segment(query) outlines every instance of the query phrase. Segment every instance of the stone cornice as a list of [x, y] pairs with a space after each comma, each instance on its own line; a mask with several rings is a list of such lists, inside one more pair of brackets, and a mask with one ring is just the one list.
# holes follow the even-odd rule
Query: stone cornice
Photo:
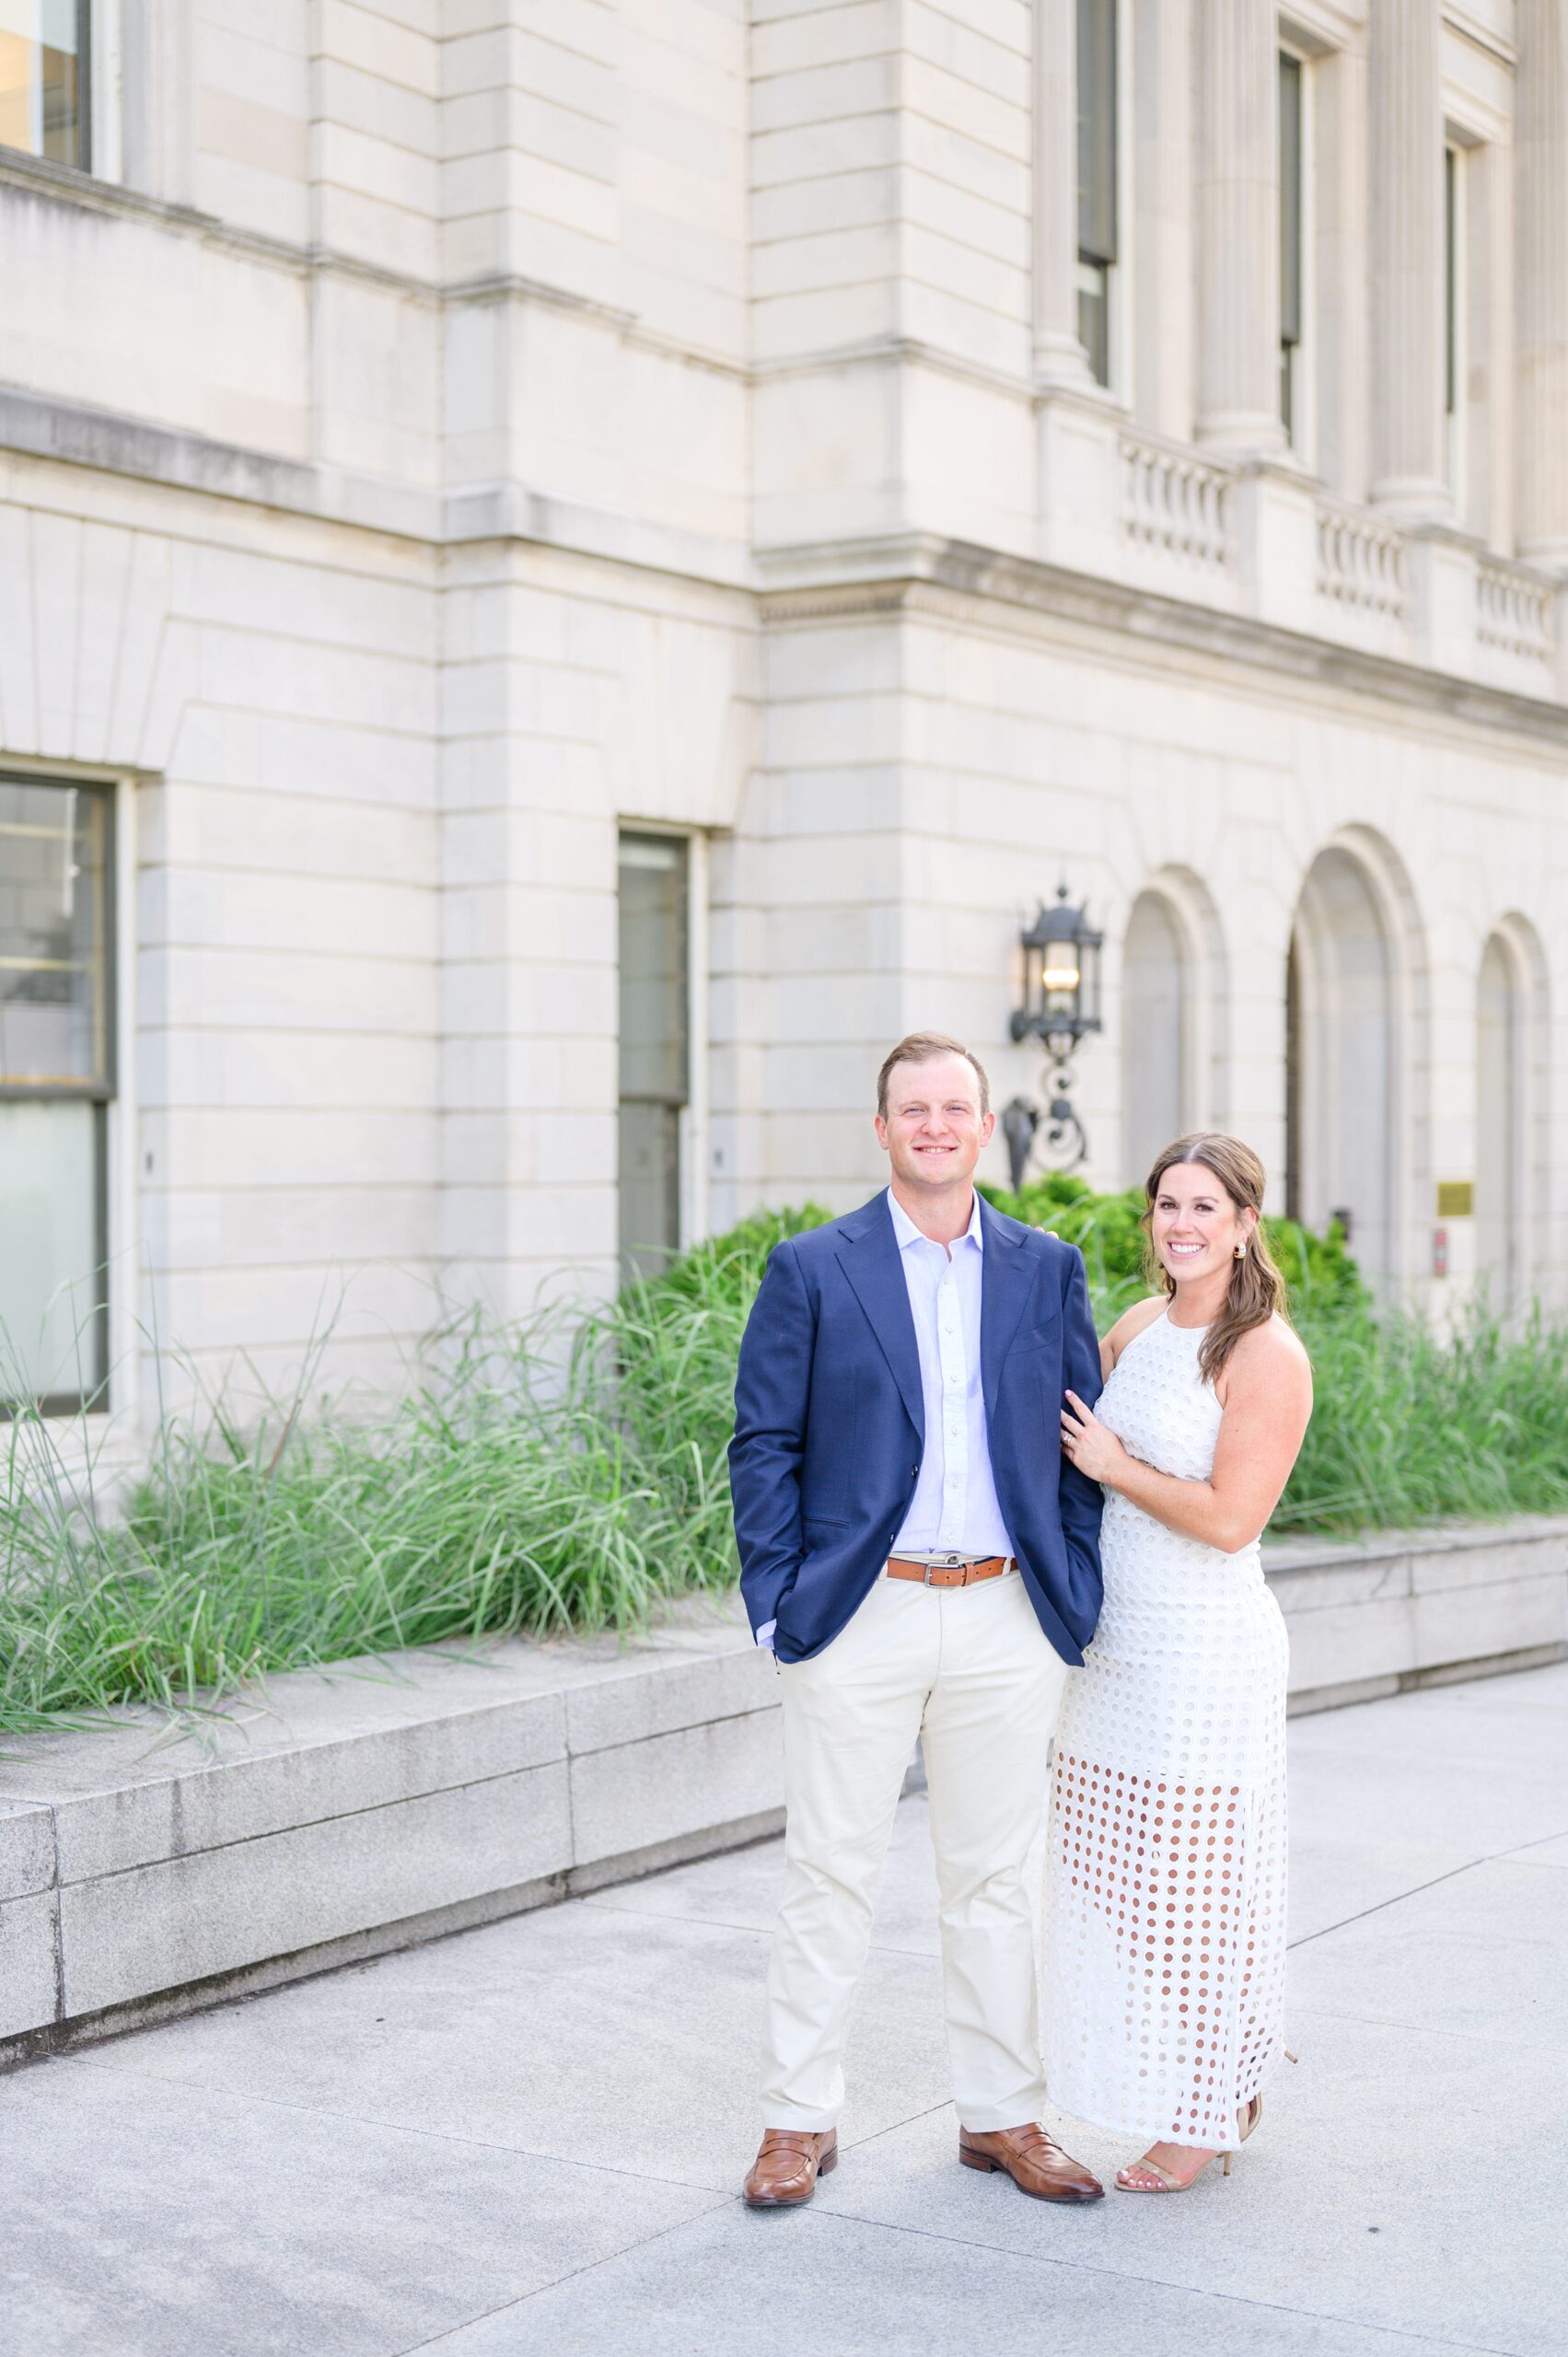
[[509, 302], [530, 303], [590, 319], [618, 332], [625, 342], [747, 383], [753, 373], [744, 361], [664, 334], [630, 311], [518, 273], [493, 273], [448, 283], [387, 267], [331, 247], [299, 245], [45, 159], [0, 148], [0, 190], [9, 188], [80, 211], [140, 222], [303, 278], [335, 275], [374, 285], [435, 311]]
[[78, 466], [199, 494], [243, 502], [268, 509], [425, 541], [441, 538], [439, 494], [370, 476], [273, 454], [0, 384], [0, 451]]
[[1517, 44], [1471, 9], [1446, 0], [1440, 12], [1444, 24], [1471, 42], [1477, 48], [1511, 68], [1517, 64]]
[[762, 620], [772, 625], [911, 611], [990, 627], [1070, 629], [1131, 644], [1193, 653], [1227, 667], [1239, 667], [1483, 728], [1526, 735], [1568, 751], [1568, 708], [1514, 691], [1498, 688], [1040, 561], [933, 536], [912, 534], [891, 539], [771, 552], [761, 563]]
[[536, 546], [689, 581], [693, 586], [754, 596], [764, 625], [912, 610], [945, 614], [971, 625], [1077, 629], [1100, 638], [1176, 650], [1479, 726], [1528, 736], [1568, 750], [1568, 707], [1022, 555], [920, 532], [749, 553], [744, 546], [637, 527], [611, 514], [539, 498], [518, 484], [480, 485], [442, 493], [248, 449], [0, 386], [0, 450], [115, 473], [199, 495], [242, 501], [267, 509], [439, 546]]
[[319, 271], [351, 277], [435, 306], [441, 301], [443, 290], [434, 283], [328, 248], [308, 248], [92, 175], [70, 167], [8, 150], [0, 150], [0, 186], [97, 215], [138, 221], [302, 276]]

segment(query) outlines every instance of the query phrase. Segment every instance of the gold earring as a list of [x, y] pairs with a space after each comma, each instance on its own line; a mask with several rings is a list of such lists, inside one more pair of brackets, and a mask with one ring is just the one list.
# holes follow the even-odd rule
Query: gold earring
[[1235, 1249], [1234, 1258], [1238, 1260], [1244, 1260], [1247, 1256], [1248, 1247], [1244, 1241], [1237, 1244]]

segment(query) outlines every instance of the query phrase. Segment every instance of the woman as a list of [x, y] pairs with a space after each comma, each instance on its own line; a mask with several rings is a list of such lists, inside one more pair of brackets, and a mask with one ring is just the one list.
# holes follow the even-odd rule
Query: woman
[[1104, 1610], [1083, 1667], [1069, 1679], [1055, 1741], [1049, 1873], [1047, 2081], [1053, 2102], [1074, 2115], [1151, 2142], [1115, 2179], [1121, 2190], [1155, 2193], [1186, 2189], [1219, 2153], [1229, 2158], [1261, 2116], [1261, 2085], [1280, 2058], [1285, 1922], [1284, 1719], [1287, 1645], [1281, 1614], [1263, 1580], [1258, 1541], [1295, 1463], [1312, 1409], [1310, 1364], [1282, 1312], [1283, 1282], [1259, 1226], [1266, 1174], [1251, 1149], [1229, 1136], [1201, 1133], [1169, 1146], [1147, 1179], [1144, 1222], [1164, 1291], [1124, 1312], [1100, 1347], [1106, 1384], [1095, 1413], [1070, 1391], [1062, 1419], [1063, 1446], [1074, 1466], [1104, 1485]]

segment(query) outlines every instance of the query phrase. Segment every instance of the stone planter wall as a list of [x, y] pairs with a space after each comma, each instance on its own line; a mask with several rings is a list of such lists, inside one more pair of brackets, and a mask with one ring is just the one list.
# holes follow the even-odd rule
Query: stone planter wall
[[[445, 1648], [282, 1677], [194, 1733], [172, 1735], [156, 1713], [127, 1710], [113, 1729], [0, 1740], [0, 2061], [93, 2037], [762, 1837], [782, 1824], [776, 1671], [730, 1603], [683, 1605], [658, 1630], [621, 1647], [611, 1639]], [[1294, 1709], [1318, 1709], [1425, 1681], [1560, 1658], [1568, 1648], [1568, 1517], [1334, 1543], [1287, 1539], [1267, 1549], [1268, 1573], [1292, 1630]]]

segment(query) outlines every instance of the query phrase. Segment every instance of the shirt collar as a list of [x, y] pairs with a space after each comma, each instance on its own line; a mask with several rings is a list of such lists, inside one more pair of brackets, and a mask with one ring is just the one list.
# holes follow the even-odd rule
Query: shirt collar
[[[904, 1250], [912, 1243], [931, 1243], [933, 1239], [924, 1237], [900, 1203], [890, 1187], [885, 1192], [900, 1250]], [[972, 1202], [970, 1222], [958, 1242], [971, 1241], [977, 1250], [983, 1251], [983, 1233], [981, 1218], [981, 1199], [976, 1190]]]

